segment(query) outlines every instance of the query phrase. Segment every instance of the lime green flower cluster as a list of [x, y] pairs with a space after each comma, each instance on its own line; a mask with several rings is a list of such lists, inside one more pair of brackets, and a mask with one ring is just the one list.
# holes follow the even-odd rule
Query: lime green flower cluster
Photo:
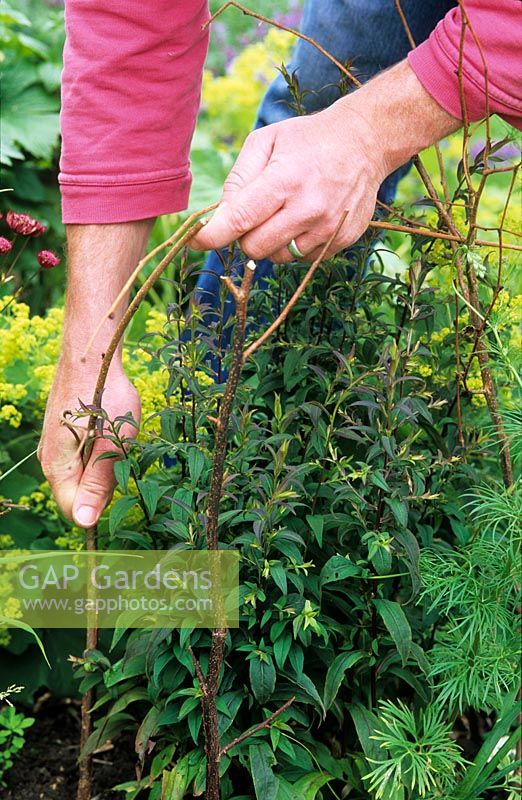
[[[5, 425], [17, 428], [25, 421], [33, 426], [42, 420], [46, 401], [53, 379], [60, 350], [63, 308], [51, 308], [45, 316], [31, 315], [26, 304], [12, 301], [7, 312], [0, 317], [0, 432]], [[168, 382], [168, 373], [158, 360], [136, 347], [124, 349], [124, 364], [129, 376], [135, 383], [142, 398], [144, 419], [164, 407], [164, 395]], [[156, 331], [165, 321], [165, 314], [152, 308], [145, 323], [146, 331]]]
[[274, 76], [276, 68], [288, 59], [295, 40], [291, 34], [275, 29], [270, 29], [263, 41], [248, 46], [237, 56], [230, 66], [228, 74], [216, 77], [207, 69], [204, 74], [202, 95], [203, 99], [203, 107], [210, 119], [219, 119], [220, 138], [240, 146], [250, 131], [255, 120], [256, 110], [267, 86]]

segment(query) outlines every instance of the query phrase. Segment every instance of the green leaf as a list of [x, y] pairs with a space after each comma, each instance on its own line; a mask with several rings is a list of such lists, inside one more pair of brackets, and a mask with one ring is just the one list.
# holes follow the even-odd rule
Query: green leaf
[[307, 675], [301, 672], [290, 678], [313, 702], [322, 715], [323, 719], [326, 715], [326, 710], [322, 699], [314, 683]]
[[197, 488], [199, 480], [205, 466], [205, 456], [195, 445], [189, 449], [188, 458], [188, 466], [192, 484], [194, 488]]
[[306, 520], [310, 526], [310, 527], [319, 546], [322, 547], [323, 539], [324, 520], [324, 516], [314, 515], [307, 515]]
[[249, 753], [250, 769], [254, 785], [255, 793], [257, 800], [276, 800], [278, 791], [278, 781], [272, 770], [272, 765], [276, 762], [271, 749], [266, 742], [260, 742], [262, 743], [249, 745]]
[[284, 630], [273, 645], [274, 657], [277, 665], [279, 669], [283, 669], [287, 658], [293, 643], [293, 637], [289, 630]]
[[420, 550], [418, 542], [414, 535], [408, 530], [401, 530], [403, 531], [393, 533], [393, 537], [402, 547], [405, 551], [406, 555], [405, 561], [411, 576], [412, 586], [412, 596], [414, 597], [418, 594], [421, 584], [419, 563], [420, 557]]
[[160, 710], [154, 706], [152, 706], [147, 713], [140, 726], [136, 735], [135, 744], [135, 752], [138, 754], [140, 761], [143, 761], [150, 739], [158, 730], [158, 721], [160, 714]]
[[362, 651], [357, 651], [353, 652], [345, 652], [338, 655], [331, 664], [328, 670], [325, 682], [324, 695], [324, 706], [327, 711], [330, 708], [334, 701], [337, 695], [346, 671], [365, 658], [367, 654]]
[[119, 486], [121, 487], [124, 492], [127, 492], [128, 487], [128, 483], [130, 476], [132, 467], [132, 463], [130, 459], [123, 459], [118, 461], [114, 465], [114, 474]]
[[408, 525], [408, 507], [406, 502], [396, 498], [384, 498], [385, 502], [390, 508], [397, 523], [400, 529], [406, 529]]
[[385, 753], [380, 747], [377, 741], [372, 738], [376, 730], [378, 724], [378, 720], [375, 714], [359, 704], [349, 705], [349, 711], [355, 726], [362, 749], [367, 758], [376, 761], [382, 761], [385, 757]]
[[157, 481], [143, 480], [139, 480], [138, 485], [148, 514], [151, 519], [154, 516], [157, 506], [159, 500], [167, 489], [167, 487], [160, 485]]
[[321, 772], [314, 772], [304, 776], [293, 785], [292, 788], [296, 800], [315, 800], [317, 793], [333, 776], [327, 773]]
[[194, 769], [190, 767], [189, 758], [190, 754], [186, 754], [176, 765], [172, 770], [163, 772], [162, 791], [161, 796], [162, 800], [183, 800], [190, 781], [194, 776]]
[[259, 656], [255, 655], [250, 661], [249, 670], [250, 684], [255, 697], [260, 704], [265, 704], [274, 691], [276, 680], [276, 670], [271, 656], [267, 654], [263, 660]]
[[412, 642], [412, 634], [410, 625], [402, 608], [397, 602], [383, 599], [375, 599], [373, 602], [387, 629], [395, 643], [402, 660], [403, 666], [405, 666], [410, 655]]
[[117, 530], [121, 522], [127, 514], [138, 502], [138, 498], [134, 496], [124, 496], [115, 501], [110, 510], [109, 517], [109, 531], [112, 535]]
[[287, 583], [287, 579], [285, 570], [281, 562], [277, 562], [270, 565], [270, 574], [283, 595], [286, 596], [288, 590]]
[[37, 79], [34, 68], [22, 63], [6, 65], [2, 71], [3, 99], [3, 108], [1, 120], [1, 162], [7, 164], [11, 163], [10, 155], [19, 147], [36, 157], [50, 160], [53, 150], [58, 143], [59, 119], [57, 99], [47, 94], [40, 86], [33, 85]]
[[327, 584], [341, 581], [349, 577], [360, 575], [361, 571], [359, 567], [353, 564], [349, 559], [339, 555], [333, 555], [326, 563], [323, 567], [320, 574], [320, 583], [321, 587]]
[[25, 631], [34, 637], [49, 667], [52, 668], [45, 651], [42, 641], [33, 628], [27, 624], [17, 619], [11, 619], [0, 614], [0, 624], [9, 627], [17, 628]]

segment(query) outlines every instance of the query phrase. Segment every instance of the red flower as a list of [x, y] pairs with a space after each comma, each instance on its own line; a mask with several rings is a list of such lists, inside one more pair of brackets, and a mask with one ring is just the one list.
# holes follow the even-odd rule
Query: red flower
[[9, 253], [12, 248], [12, 244], [8, 239], [4, 237], [0, 237], [0, 255], [4, 255], [8, 253]]
[[28, 236], [38, 236], [44, 233], [48, 229], [43, 224], [25, 214], [8, 211], [6, 217], [7, 224], [15, 233]]
[[42, 250], [37, 254], [37, 258], [38, 262], [42, 268], [47, 269], [51, 269], [55, 267], [60, 263], [60, 259], [51, 251], [47, 250]]

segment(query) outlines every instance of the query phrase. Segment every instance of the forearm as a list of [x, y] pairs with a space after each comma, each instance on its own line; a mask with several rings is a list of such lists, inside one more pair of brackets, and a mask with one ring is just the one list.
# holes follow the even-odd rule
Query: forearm
[[424, 88], [407, 62], [403, 61], [378, 76], [352, 93], [338, 101], [324, 113], [331, 114], [334, 122], [347, 138], [354, 126], [354, 114], [366, 125], [368, 140], [368, 157], [379, 162], [378, 167], [383, 173], [383, 178], [425, 148], [458, 129], [462, 123], [442, 108]]
[[128, 296], [123, 299], [110, 319], [105, 319], [88, 353], [84, 353], [87, 343], [117, 297], [145, 251], [147, 241], [154, 219], [149, 219], [126, 223], [101, 225], [66, 225], [68, 260], [68, 285], [66, 294], [64, 332], [61, 359], [63, 364], [79, 367], [83, 363], [86, 370], [97, 371], [104, 353], [128, 304]]

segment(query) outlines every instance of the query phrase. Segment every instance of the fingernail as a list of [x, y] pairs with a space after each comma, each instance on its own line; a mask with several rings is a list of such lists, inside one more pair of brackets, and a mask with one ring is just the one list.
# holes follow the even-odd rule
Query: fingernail
[[97, 520], [97, 515], [96, 511], [93, 507], [87, 506], [81, 506], [75, 511], [74, 515], [75, 521], [82, 527], [90, 527], [94, 525]]

